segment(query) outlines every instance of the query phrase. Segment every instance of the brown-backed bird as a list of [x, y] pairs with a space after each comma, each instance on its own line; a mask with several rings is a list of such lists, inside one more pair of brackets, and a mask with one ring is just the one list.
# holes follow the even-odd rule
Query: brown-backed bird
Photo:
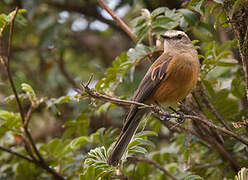
[[[151, 65], [140, 84], [133, 97], [133, 101], [150, 104], [153, 103], [158, 103], [166, 107], [168, 107], [184, 99], [193, 89], [197, 82], [200, 69], [200, 66], [198, 58], [198, 54], [188, 36], [184, 32], [175, 30], [168, 30], [161, 36], [164, 40], [164, 51], [162, 55], [156, 59], [156, 61]], [[113, 148], [113, 149], [108, 159], [108, 164], [113, 166], [117, 166], [127, 147], [138, 127], [139, 123], [141, 119], [141, 115], [144, 114], [144, 110], [139, 109], [137, 105], [131, 105], [128, 113], [125, 120], [123, 128], [119, 137]]]

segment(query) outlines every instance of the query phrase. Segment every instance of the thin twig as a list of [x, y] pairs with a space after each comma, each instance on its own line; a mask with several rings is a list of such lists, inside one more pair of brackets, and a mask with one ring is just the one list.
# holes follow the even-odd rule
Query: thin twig
[[165, 169], [165, 168], [155, 161], [152, 160], [145, 157], [137, 156], [133, 156], [135, 157], [129, 157], [130, 159], [142, 162], [146, 162], [153, 165], [157, 168], [161, 170], [163, 173], [164, 171], [164, 174], [168, 176], [173, 180], [177, 180], [177, 178], [173, 176], [170, 172]]
[[127, 25], [126, 23], [115, 14], [113, 10], [111, 10], [103, 0], [97, 0], [101, 7], [106, 10], [117, 23], [128, 35], [135, 43], [137, 38], [136, 36]]
[[0, 146], [0, 150], [7, 152], [18, 157], [26, 160], [30, 162], [34, 163], [34, 161], [28, 157], [25, 156], [19, 153], [13, 151], [4, 147]]
[[31, 105], [26, 115], [24, 126], [26, 128], [27, 128], [31, 118], [32, 114], [34, 110], [34, 107]]
[[63, 57], [60, 57], [59, 61], [58, 62], [59, 68], [61, 72], [67, 80], [73, 87], [74, 88], [78, 89], [79, 87], [75, 81], [68, 72], [65, 67], [65, 66], [64, 62], [65, 64]]
[[128, 106], [132, 104], [138, 105], [139, 106], [143, 108], [150, 108], [154, 105], [149, 105], [142, 103], [137, 102], [128, 100], [124, 100], [113, 97], [103, 94], [100, 93], [96, 91], [91, 89], [87, 86], [85, 86], [88, 84], [89, 80], [86, 85], [84, 85], [85, 84], [81, 84], [86, 93], [90, 95], [91, 97], [103, 100], [103, 101], [107, 101], [118, 105], [124, 105]]

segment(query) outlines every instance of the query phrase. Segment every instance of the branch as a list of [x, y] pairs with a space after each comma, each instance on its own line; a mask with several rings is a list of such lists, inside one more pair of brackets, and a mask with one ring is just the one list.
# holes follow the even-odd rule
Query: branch
[[22, 105], [21, 104], [20, 100], [17, 93], [14, 83], [9, 66], [10, 62], [9, 57], [11, 53], [11, 42], [13, 34], [14, 24], [15, 19], [18, 12], [18, 8], [16, 8], [14, 12], [14, 13], [13, 17], [11, 21], [10, 32], [8, 43], [7, 59], [6, 59], [2, 56], [0, 56], [0, 61], [3, 65], [8, 77], [10, 84], [11, 88], [13, 92], [18, 105], [19, 111], [21, 115], [22, 121], [24, 124], [25, 117]]
[[[102, 94], [96, 91], [89, 88], [88, 86], [90, 82], [90, 80], [85, 84], [87, 85], [81, 84], [83, 88], [84, 91], [92, 97], [98, 99], [108, 102], [111, 102], [118, 105], [124, 105], [129, 106], [133, 104], [140, 106], [143, 108], [150, 108], [154, 105], [148, 105], [146, 104], [133, 101], [127, 100], [117, 99], [119, 98], [109, 96], [104, 94]], [[84, 92], [82, 91], [78, 92], [80, 93]]]
[[70, 84], [75, 88], [79, 89], [79, 87], [72, 77], [70, 75], [66, 69], [64, 64], [64, 60], [62, 56], [61, 56], [58, 62], [59, 68], [61, 72]]
[[35, 163], [33, 160], [28, 157], [25, 156], [19, 153], [13, 151], [4, 147], [0, 146], [0, 150], [7, 152], [18, 157], [26, 160], [30, 162]]
[[157, 162], [152, 160], [145, 157], [137, 156], [133, 156], [135, 157], [131, 157], [127, 158], [130, 159], [142, 162], [146, 162], [153, 165], [157, 168], [161, 170], [163, 172], [165, 172], [163, 173], [171, 178], [171, 179], [176, 180], [178, 179], [176, 178], [162, 166], [158, 163]]
[[[149, 105], [133, 101], [123, 100], [117, 98], [102, 94], [93, 90], [89, 89], [87, 85], [89, 84], [90, 80], [89, 80], [86, 86], [82, 84], [82, 85], [86, 93], [91, 97], [102, 100], [104, 101], [113, 103], [119, 105], [126, 105], [130, 106], [130, 105], [134, 104], [139, 106], [139, 108], [147, 108], [149, 109], [159, 116], [168, 116], [161, 108], [153, 105]], [[234, 133], [233, 132], [226, 129], [213, 124], [204, 116], [202, 115], [190, 115], [184, 114], [184, 118], [187, 119], [191, 119], [196, 120], [202, 123], [207, 125], [209, 127], [219, 131], [220, 132], [230, 136], [238, 140], [244, 144], [248, 146], [248, 141], [244, 138], [241, 136]], [[175, 118], [180, 118], [180, 115], [174, 114], [170, 114], [170, 117]]]
[[111, 27], [117, 31], [118, 31], [126, 35], [126, 33], [124, 33], [122, 29], [117, 26], [113, 21], [105, 19], [102, 15], [98, 12], [96, 7], [97, 7], [95, 3], [85, 3], [85, 5], [83, 5], [79, 6], [78, 4], [70, 3], [67, 1], [64, 3], [62, 3], [50, 0], [44, 0], [43, 2], [49, 5], [50, 6], [52, 6], [57, 9], [66, 10], [70, 12], [75, 12], [83, 14], [87, 17], [92, 17], [99, 20], [100, 21], [107, 24]]
[[135, 43], [137, 38], [136, 36], [127, 25], [127, 24], [114, 13], [115, 12], [111, 10], [103, 0], [97, 0], [97, 1], [101, 6], [101, 7], [107, 11], [116, 22], [128, 35]]

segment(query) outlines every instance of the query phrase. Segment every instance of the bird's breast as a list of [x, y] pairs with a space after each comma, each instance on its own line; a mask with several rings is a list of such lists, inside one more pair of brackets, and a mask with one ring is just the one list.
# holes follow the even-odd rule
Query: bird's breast
[[198, 59], [195, 61], [190, 61], [186, 58], [182, 57], [183, 58], [178, 58], [170, 63], [167, 69], [168, 69], [166, 73], [166, 78], [162, 81], [158, 87], [154, 92], [152, 98], [157, 101], [161, 104], [165, 106], [170, 106], [184, 99], [192, 90], [196, 84], [197, 82], [199, 71], [199, 64]]

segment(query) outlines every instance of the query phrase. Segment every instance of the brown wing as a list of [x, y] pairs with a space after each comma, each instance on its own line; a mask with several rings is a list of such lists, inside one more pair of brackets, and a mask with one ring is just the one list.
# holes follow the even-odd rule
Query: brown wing
[[[145, 76], [141, 82], [139, 86], [134, 95], [133, 100], [137, 102], [141, 102], [141, 103], [148, 99], [150, 96], [158, 86], [162, 80], [166, 77], [166, 73], [168, 65], [172, 59], [172, 57], [166, 54], [162, 54], [152, 65], [147, 72]], [[138, 106], [136, 105], [131, 105], [129, 112], [126, 117], [124, 126], [123, 127], [122, 131], [124, 131], [127, 129], [133, 118], [136, 114], [138, 110]]]

